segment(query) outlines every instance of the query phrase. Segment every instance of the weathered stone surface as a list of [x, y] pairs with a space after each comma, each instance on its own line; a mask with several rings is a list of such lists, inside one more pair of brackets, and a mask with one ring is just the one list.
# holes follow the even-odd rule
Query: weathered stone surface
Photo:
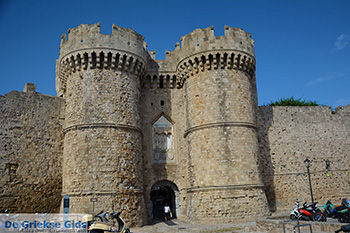
[[[350, 104], [349, 106], [338, 108], [333, 114], [329, 107], [259, 107], [259, 141], [260, 149], [259, 158], [260, 168], [268, 195], [269, 202], [271, 209], [290, 209], [293, 205], [292, 203], [297, 199], [310, 202], [310, 195], [307, 170], [303, 161], [308, 157], [311, 161], [310, 169], [314, 199], [320, 203], [323, 203], [329, 199], [336, 203], [340, 203], [340, 198], [349, 196], [350, 192], [350, 167], [348, 156], [350, 148]], [[327, 170], [326, 159], [331, 163]]]
[[61, 198], [62, 165], [63, 139], [62, 122], [64, 115], [64, 100], [61, 98], [43, 95], [35, 92], [35, 85], [27, 83], [24, 92], [12, 91], [4, 96], [0, 96], [0, 172], [1, 176], [0, 181], [0, 213], [7, 209], [11, 212], [57, 212], [59, 207]]
[[[103, 61], [103, 55], [99, 54], [95, 63], [101, 67], [81, 69], [75, 67], [67, 77], [64, 96], [66, 100], [65, 135], [63, 157], [63, 194], [72, 197], [70, 211], [86, 213], [91, 211], [92, 207], [91, 198], [98, 198], [96, 205], [97, 209], [111, 210], [115, 208], [125, 210], [125, 217], [130, 225], [140, 225], [144, 222], [143, 179], [142, 171], [143, 161], [141, 154], [141, 135], [139, 106], [140, 96], [140, 80], [138, 74], [131, 72], [138, 63], [125, 64], [132, 61], [123, 60], [121, 65], [114, 70], [99, 63]], [[84, 38], [85, 44], [92, 43], [93, 38]], [[65, 54], [61, 54], [61, 65], [65, 62]], [[79, 51], [77, 58], [84, 53], [83, 47]], [[62, 45], [66, 50], [70, 40]]]

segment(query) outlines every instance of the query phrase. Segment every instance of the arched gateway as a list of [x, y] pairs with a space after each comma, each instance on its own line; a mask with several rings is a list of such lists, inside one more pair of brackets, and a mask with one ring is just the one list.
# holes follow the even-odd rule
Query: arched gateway
[[171, 212], [172, 218], [176, 218], [179, 217], [179, 206], [180, 208], [179, 201], [179, 191], [177, 185], [172, 182], [167, 180], [163, 180], [157, 182], [152, 186], [150, 194], [150, 213], [151, 219], [163, 219], [164, 215], [164, 204], [168, 204], [171, 210]]

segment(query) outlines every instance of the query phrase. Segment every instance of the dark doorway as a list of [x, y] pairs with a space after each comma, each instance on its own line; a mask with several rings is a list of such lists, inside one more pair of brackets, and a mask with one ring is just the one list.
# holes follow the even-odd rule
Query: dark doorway
[[164, 219], [164, 208], [165, 204], [168, 204], [170, 208], [171, 212], [171, 218], [176, 218], [176, 212], [175, 197], [175, 193], [173, 189], [171, 187], [163, 185], [159, 185], [159, 186], [154, 187], [151, 192], [150, 199], [151, 197], [151, 208], [152, 218], [155, 219]]

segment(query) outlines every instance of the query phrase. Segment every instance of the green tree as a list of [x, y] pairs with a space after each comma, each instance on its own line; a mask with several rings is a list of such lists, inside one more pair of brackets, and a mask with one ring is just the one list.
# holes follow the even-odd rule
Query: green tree
[[277, 101], [271, 102], [266, 106], [319, 106], [319, 104], [315, 101], [307, 101], [301, 98], [295, 99], [293, 96], [289, 98], [281, 98]]

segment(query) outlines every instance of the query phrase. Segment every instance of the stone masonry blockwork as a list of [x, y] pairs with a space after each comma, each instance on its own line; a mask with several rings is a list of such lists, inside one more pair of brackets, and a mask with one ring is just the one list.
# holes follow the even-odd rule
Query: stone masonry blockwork
[[[260, 107], [258, 116], [259, 134], [259, 141], [260, 151], [258, 160], [260, 169], [266, 188], [270, 206], [274, 210], [290, 209], [293, 201], [297, 200], [310, 202], [308, 179], [304, 162], [307, 157], [311, 160], [311, 165], [310, 169], [315, 201], [322, 203], [330, 199], [338, 203], [342, 197], [349, 197], [350, 191], [350, 173], [348, 160], [350, 148], [350, 104], [345, 107], [338, 108], [333, 113], [329, 107]], [[326, 159], [330, 162], [329, 168], [326, 167]]]
[[306, 169], [303, 161], [308, 157], [311, 161], [311, 176], [315, 199], [321, 203], [329, 199], [335, 202], [350, 195], [350, 163], [348, 158], [350, 149], [350, 105], [338, 108], [334, 113], [327, 107], [257, 107], [254, 40], [243, 29], [224, 26], [224, 36], [215, 36], [213, 27], [198, 29], [180, 38], [173, 51], [167, 51], [165, 60], [157, 60], [154, 51], [148, 51], [143, 37], [133, 30], [113, 25], [111, 35], [102, 35], [98, 24], [83, 24], [62, 35], [59, 56], [56, 62], [56, 83], [57, 97], [36, 93], [34, 84], [26, 84], [23, 92], [14, 91], [0, 97], [0, 188], [0, 213], [8, 208], [12, 212], [63, 212], [63, 195], [70, 195], [70, 212], [92, 213], [92, 198], [96, 198], [95, 212], [103, 210], [123, 210], [122, 216], [131, 226], [144, 224], [153, 219], [161, 217], [162, 207], [167, 201], [171, 208], [173, 216], [188, 221], [230, 222], [244, 219], [249, 220], [275, 212], [290, 210], [297, 198], [302, 201], [310, 201]]
[[59, 210], [62, 188], [62, 172], [63, 134], [62, 126], [64, 118], [64, 100], [58, 97], [43, 95], [35, 92], [35, 87], [33, 90], [24, 92], [12, 91], [4, 96], [0, 96], [0, 172], [1, 176], [0, 183], [0, 213], [7, 209], [11, 212], [23, 213], [38, 212], [44, 212], [53, 213]]

